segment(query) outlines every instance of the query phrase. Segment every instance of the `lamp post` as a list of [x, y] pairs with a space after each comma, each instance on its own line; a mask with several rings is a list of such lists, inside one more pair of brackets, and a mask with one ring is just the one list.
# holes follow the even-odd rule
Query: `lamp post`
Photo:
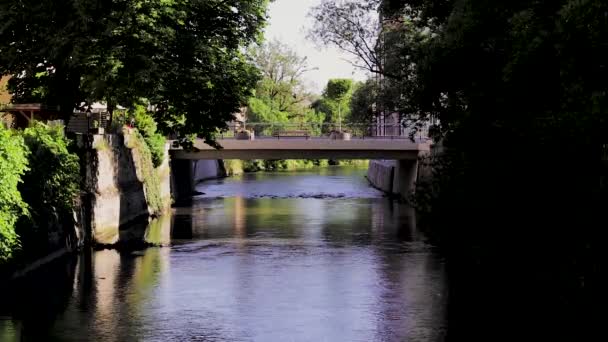
[[341, 100], [339, 100], [338, 105], [338, 118], [339, 132], [342, 133], [341, 124]]

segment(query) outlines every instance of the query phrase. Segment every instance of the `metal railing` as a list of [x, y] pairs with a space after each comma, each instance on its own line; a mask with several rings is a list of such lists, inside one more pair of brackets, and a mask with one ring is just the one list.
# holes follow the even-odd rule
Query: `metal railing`
[[218, 137], [221, 139], [231, 139], [236, 138], [239, 133], [245, 131], [253, 132], [256, 139], [263, 139], [267, 138], [280, 139], [292, 139], [296, 138], [309, 139], [330, 139], [340, 133], [349, 133], [352, 139], [408, 139], [412, 138], [416, 141], [426, 142], [428, 139], [428, 128], [417, 129], [409, 128], [402, 125], [390, 124], [372, 124], [342, 123], [340, 132], [337, 124], [299, 123], [246, 123], [244, 124], [231, 124], [227, 131], [221, 132]]

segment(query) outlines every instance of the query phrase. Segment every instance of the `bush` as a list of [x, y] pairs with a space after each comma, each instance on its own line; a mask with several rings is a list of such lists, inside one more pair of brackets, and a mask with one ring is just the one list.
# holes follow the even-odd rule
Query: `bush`
[[157, 125], [153, 118], [147, 111], [145, 107], [141, 105], [136, 105], [134, 109], [129, 113], [134, 117], [135, 121], [135, 126], [144, 138], [153, 136], [157, 130]]
[[250, 160], [242, 162], [242, 168], [244, 172], [273, 171], [288, 171], [310, 169], [318, 167], [326, 167], [332, 165], [341, 165], [359, 167], [366, 167], [370, 164], [368, 160], [342, 160], [338, 161], [326, 160], [296, 159], [291, 159], [287, 160]]
[[165, 145], [166, 141], [165, 137], [157, 132], [157, 125], [153, 118], [146, 110], [144, 106], [137, 104], [131, 113], [135, 120], [135, 126], [142, 136], [149, 149], [152, 156], [152, 161], [155, 168], [161, 166], [164, 159]]
[[15, 134], [0, 124], [0, 264], [5, 262], [12, 257], [14, 252], [19, 246], [19, 240], [15, 230], [15, 224], [20, 217], [27, 215], [27, 206], [18, 190], [22, 175], [27, 171], [27, 149], [24, 144], [23, 138]]
[[260, 171], [265, 170], [265, 166], [263, 161], [259, 160], [245, 160], [243, 161], [243, 165], [242, 167], [244, 172], [256, 172]]
[[243, 161], [239, 160], [224, 160], [224, 166], [226, 171], [226, 175], [229, 176], [241, 175], [244, 172], [243, 167]]
[[155, 168], [159, 167], [163, 163], [165, 155], [165, 147], [166, 141], [165, 137], [160, 134], [156, 133], [149, 137], [143, 137], [150, 150], [153, 164]]
[[80, 177], [80, 168], [79, 159], [76, 154], [69, 151], [69, 143], [61, 126], [51, 127], [36, 122], [32, 127], [28, 128], [22, 133], [25, 144], [30, 151], [29, 158], [30, 169], [23, 176], [23, 183], [19, 184], [19, 189], [25, 202], [32, 208], [30, 216], [22, 218], [18, 224], [18, 232], [22, 239], [24, 253], [43, 252], [48, 240], [49, 229], [56, 228], [57, 223], [69, 222], [73, 224], [73, 216], [74, 202], [79, 193]]

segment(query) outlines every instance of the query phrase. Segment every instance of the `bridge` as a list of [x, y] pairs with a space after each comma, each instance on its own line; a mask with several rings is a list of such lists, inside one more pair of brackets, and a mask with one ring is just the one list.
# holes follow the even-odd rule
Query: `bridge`
[[310, 139], [292, 138], [288, 139], [269, 139], [247, 140], [225, 139], [218, 141], [222, 149], [215, 149], [199, 140], [195, 142], [196, 151], [187, 151], [180, 149], [171, 150], [172, 160], [235, 159], [243, 159], [247, 160], [256, 159], [383, 159], [406, 160], [417, 160], [421, 151], [429, 151], [429, 143], [414, 143], [407, 139], [354, 139], [350, 140]]
[[[220, 137], [218, 141], [222, 148], [216, 149], [206, 144], [201, 140], [195, 141], [195, 149], [189, 150], [178, 148], [170, 149], [173, 176], [174, 194], [177, 198], [186, 197], [193, 193], [195, 185], [194, 176], [195, 161], [200, 160], [235, 159], [247, 160], [258, 159], [372, 159], [397, 160], [393, 177], [394, 191], [404, 196], [413, 191], [418, 172], [418, 160], [420, 156], [430, 151], [430, 144], [427, 139], [418, 138], [413, 141], [406, 135], [376, 137], [365, 134], [366, 130], [358, 130], [364, 134], [354, 134], [346, 140], [336, 139], [331, 134], [301, 135], [302, 130], [287, 130], [283, 127], [284, 134], [276, 134], [277, 130], [271, 131], [258, 129], [258, 136], [254, 138], [249, 136], [244, 139], [237, 139], [238, 135]], [[297, 136], [288, 133], [299, 132]]]

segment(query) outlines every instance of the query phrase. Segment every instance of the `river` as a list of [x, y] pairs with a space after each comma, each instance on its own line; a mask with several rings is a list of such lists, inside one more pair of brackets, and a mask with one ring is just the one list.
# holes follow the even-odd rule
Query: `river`
[[205, 194], [194, 199], [191, 205], [175, 208], [171, 223], [171, 247], [153, 248], [135, 252], [108, 250], [85, 252], [49, 266], [15, 285], [12, 296], [5, 296], [0, 307], [0, 341], [25, 340], [64, 341], [390, 341], [442, 341], [447, 329], [447, 280], [444, 263], [416, 228], [414, 213], [410, 208], [385, 198], [364, 180], [365, 170], [348, 167], [331, 167], [312, 171], [281, 173], [259, 173], [203, 183], [197, 189]]

